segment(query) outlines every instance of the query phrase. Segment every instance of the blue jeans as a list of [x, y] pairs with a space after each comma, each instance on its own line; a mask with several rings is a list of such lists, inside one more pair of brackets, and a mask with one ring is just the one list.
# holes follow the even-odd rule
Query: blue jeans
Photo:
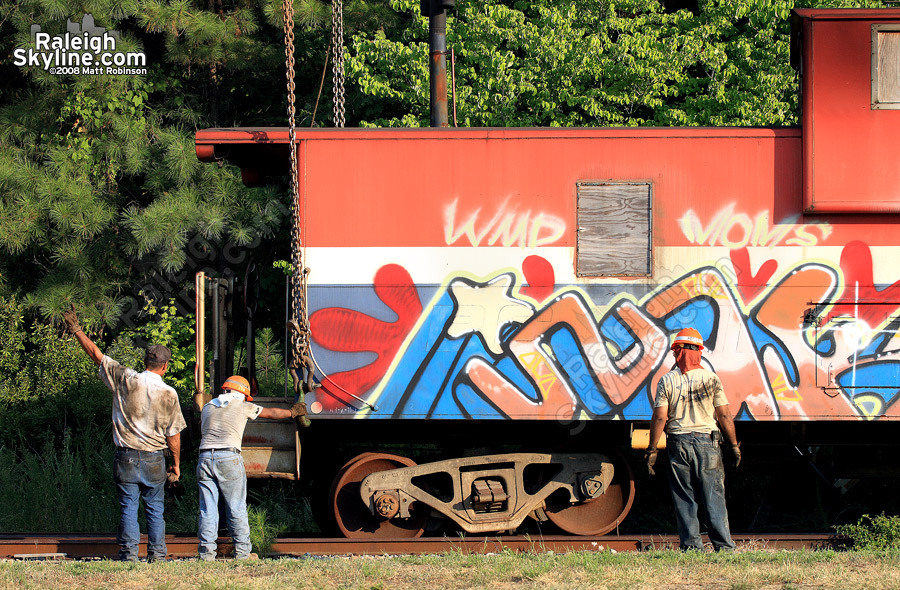
[[197, 468], [197, 476], [199, 491], [198, 553], [202, 560], [215, 560], [219, 521], [218, 503], [220, 495], [224, 503], [226, 520], [233, 544], [235, 559], [247, 559], [251, 551], [250, 533], [246, 503], [246, 477], [243, 460], [240, 453], [230, 450], [201, 450]]
[[119, 559], [127, 561], [137, 561], [140, 541], [140, 531], [138, 521], [138, 508], [140, 500], [143, 500], [147, 524], [149, 560], [165, 559], [166, 555], [164, 511], [164, 486], [166, 479], [165, 459], [162, 451], [139, 451], [119, 447], [116, 452], [114, 467], [114, 480], [117, 486], [117, 498], [120, 505], [120, 518], [117, 533], [117, 540], [120, 546]]
[[710, 540], [716, 550], [733, 550], [735, 546], [730, 534], [724, 491], [724, 471], [721, 451], [718, 444], [718, 435], [697, 434], [667, 435], [667, 447], [671, 466], [670, 477], [670, 486], [675, 507], [678, 530], [682, 550], [703, 548], [697, 510], [702, 506]]

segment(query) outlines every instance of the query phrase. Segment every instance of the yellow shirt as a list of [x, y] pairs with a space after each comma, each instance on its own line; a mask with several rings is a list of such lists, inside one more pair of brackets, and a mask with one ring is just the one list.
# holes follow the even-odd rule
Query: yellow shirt
[[658, 384], [654, 407], [668, 406], [668, 414], [665, 429], [666, 434], [710, 433], [718, 429], [714, 408], [729, 404], [721, 382], [716, 374], [704, 368], [697, 368], [684, 373], [677, 367], [662, 377]]

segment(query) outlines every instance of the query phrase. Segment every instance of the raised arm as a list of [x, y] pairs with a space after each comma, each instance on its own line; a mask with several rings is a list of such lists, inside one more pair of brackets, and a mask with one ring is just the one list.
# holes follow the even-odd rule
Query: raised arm
[[68, 332], [75, 336], [81, 346], [95, 364], [99, 366], [103, 357], [103, 353], [93, 341], [85, 335], [79, 323], [73, 306], [67, 311], [63, 312], [63, 318], [66, 324]]

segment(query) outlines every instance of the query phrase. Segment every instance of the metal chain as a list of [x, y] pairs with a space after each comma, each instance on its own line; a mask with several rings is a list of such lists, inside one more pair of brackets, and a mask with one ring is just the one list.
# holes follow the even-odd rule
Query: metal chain
[[310, 350], [310, 330], [306, 297], [307, 293], [307, 284], [306, 279], [309, 269], [304, 266], [301, 233], [301, 217], [298, 178], [298, 166], [296, 142], [294, 59], [294, 27], [293, 0], [283, 0], [287, 87], [288, 99], [290, 174], [290, 190], [292, 205], [292, 215], [291, 236], [292, 242], [291, 265], [292, 269], [291, 280], [291, 338], [292, 352], [290, 364], [295, 393], [310, 392], [316, 387], [313, 380], [314, 374], [314, 363]]
[[332, 0], [332, 47], [334, 102], [334, 126], [343, 128], [345, 124], [345, 109], [343, 37], [343, 0]]

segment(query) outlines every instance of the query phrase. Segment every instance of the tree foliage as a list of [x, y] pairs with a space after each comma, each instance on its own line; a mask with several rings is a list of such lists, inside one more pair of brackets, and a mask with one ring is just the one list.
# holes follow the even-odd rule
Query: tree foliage
[[[26, 304], [53, 318], [74, 301], [89, 328], [113, 325], [122, 309], [124, 292], [140, 280], [149, 265], [174, 274], [186, 264], [188, 241], [196, 235], [213, 244], [248, 244], [273, 235], [285, 219], [287, 197], [273, 189], [246, 189], [234, 168], [200, 164], [194, 152], [193, 133], [227, 118], [228, 124], [279, 124], [283, 102], [284, 58], [279, 29], [270, 22], [275, 16], [256, 3], [224, 6], [183, 0], [83, 4], [66, 0], [27, 0], [0, 7], [1, 52], [9, 58], [15, 48], [34, 47], [30, 28], [35, 23], [51, 34], [65, 33], [67, 20], [80, 23], [84, 13], [91, 13], [97, 25], [119, 33], [116, 51], [143, 51], [149, 67], [147, 75], [52, 75], [41, 67], [4, 68], [8, 75], [0, 90], [0, 291], [19, 293]], [[256, 92], [269, 94], [264, 101]]]
[[[665, 2], [658, 0], [546, 0], [524, 1], [486, 0], [478, 2], [459, 2], [448, 18], [447, 44], [456, 55], [456, 105], [460, 126], [732, 126], [791, 125], [797, 122], [797, 78], [789, 63], [790, 10], [796, 6], [881, 6], [872, 1], [702, 0], [695, 2]], [[394, 9], [407, 15], [407, 28], [355, 33], [349, 50], [348, 75], [361, 92], [358, 111], [367, 126], [428, 126], [427, 20], [419, 15], [419, 3], [412, 0], [392, 0]]]
[[[0, 296], [0, 340], [5, 344], [0, 349], [0, 447], [13, 445], [23, 441], [37, 449], [45, 439], [55, 444], [61, 442], [66, 428], [84, 428], [90, 425], [100, 426], [108, 424], [111, 395], [97, 377], [97, 369], [73, 337], [61, 338], [49, 324], [39, 321], [29, 324], [24, 308], [16, 299]], [[125, 353], [131, 347], [119, 342], [113, 346], [111, 354]]]
[[[145, 298], [145, 302], [142, 308], [143, 321], [138, 328], [124, 331], [122, 335], [144, 348], [151, 344], [161, 344], [171, 349], [172, 355], [166, 375], [166, 382], [175, 388], [183, 405], [188, 404], [195, 390], [194, 381], [194, 372], [196, 348], [195, 339], [194, 318], [180, 314], [174, 300], [159, 302], [153, 300], [142, 293]], [[143, 363], [134, 362], [131, 366], [139, 369]]]
[[[193, 135], [199, 129], [216, 126], [285, 126], [287, 118], [282, 3], [277, 0], [202, 1], [198, 0], [103, 0], [86, 4], [69, 0], [24, 0], [0, 5], [0, 133], [0, 293], [14, 293], [45, 317], [55, 317], [73, 301], [89, 330], [114, 325], [120, 315], [140, 308], [124, 296], [137, 293], [151, 268], [183, 282], [191, 280], [186, 272], [192, 240], [218, 250], [228, 247], [253, 247], [285, 235], [289, 201], [284, 188], [244, 188], [235, 167], [201, 165], [194, 152]], [[119, 33], [115, 51], [143, 52], [149, 65], [147, 75], [54, 75], [40, 67], [13, 67], [13, 50], [34, 47], [32, 25], [54, 35], [66, 32], [68, 20], [78, 24], [89, 13], [97, 26]], [[320, 98], [319, 87], [331, 40], [331, 3], [321, 0], [294, 0], [298, 125], [328, 124], [331, 116], [329, 84]], [[379, 2], [345, 1], [345, 29], [397, 28], [398, 14]]]

